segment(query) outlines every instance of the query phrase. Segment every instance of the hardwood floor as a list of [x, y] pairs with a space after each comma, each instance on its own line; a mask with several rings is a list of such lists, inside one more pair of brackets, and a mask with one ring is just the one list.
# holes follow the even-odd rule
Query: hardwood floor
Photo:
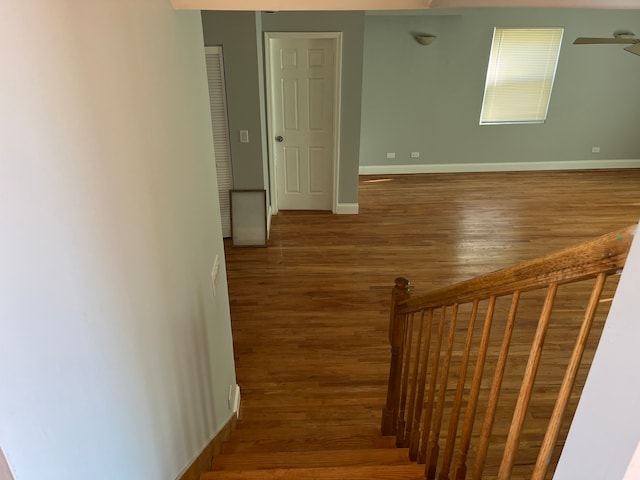
[[[315, 212], [283, 212], [273, 217], [269, 248], [235, 248], [225, 244], [238, 383], [243, 391], [238, 428], [213, 466], [222, 469], [231, 454], [243, 452], [247, 462], [268, 452], [352, 451], [392, 447], [394, 440], [379, 435], [380, 416], [385, 399], [389, 357], [387, 336], [390, 292], [395, 276], [406, 275], [418, 291], [427, 291], [558, 250], [636, 222], [640, 217], [640, 170], [361, 176], [359, 194], [360, 214], [341, 216]], [[545, 371], [540, 378], [549, 385], [557, 385], [561, 379]], [[499, 417], [498, 431], [508, 429], [508, 419]]]

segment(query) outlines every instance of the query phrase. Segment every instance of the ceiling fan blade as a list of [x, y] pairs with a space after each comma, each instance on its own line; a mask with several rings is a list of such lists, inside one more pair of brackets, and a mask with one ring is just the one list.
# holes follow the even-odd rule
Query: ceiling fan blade
[[631, 44], [635, 43], [633, 39], [617, 38], [606, 38], [584, 37], [579, 37], [572, 43], [577, 44]]
[[640, 42], [624, 48], [626, 51], [633, 53], [637, 55], [640, 55]]

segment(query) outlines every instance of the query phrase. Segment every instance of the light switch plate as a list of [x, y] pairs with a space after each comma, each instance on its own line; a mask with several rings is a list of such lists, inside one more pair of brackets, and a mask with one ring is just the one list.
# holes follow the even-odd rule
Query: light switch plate
[[248, 130], [241, 130], [239, 131], [240, 139], [240, 143], [249, 143], [249, 134]]

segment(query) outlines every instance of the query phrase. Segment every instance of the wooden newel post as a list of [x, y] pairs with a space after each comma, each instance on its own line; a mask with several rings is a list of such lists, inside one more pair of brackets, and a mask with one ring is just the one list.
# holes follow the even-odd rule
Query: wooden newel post
[[391, 345], [391, 357], [386, 404], [383, 410], [381, 427], [382, 435], [395, 435], [397, 428], [397, 418], [400, 400], [402, 361], [403, 344], [405, 335], [406, 315], [399, 313], [398, 307], [400, 303], [410, 298], [410, 283], [408, 279], [403, 277], [399, 277], [395, 279], [395, 285], [392, 291], [390, 320], [389, 333], [389, 341]]

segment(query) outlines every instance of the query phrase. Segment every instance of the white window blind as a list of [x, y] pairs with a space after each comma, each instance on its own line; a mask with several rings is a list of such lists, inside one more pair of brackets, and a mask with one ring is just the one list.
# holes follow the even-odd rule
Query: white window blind
[[222, 49], [221, 47], [206, 47], [205, 51], [208, 80], [212, 126], [219, 198], [223, 236], [226, 238], [231, 236], [230, 191], [232, 187], [232, 174], [228, 122]]
[[495, 28], [487, 74], [480, 124], [521, 123], [541, 123], [545, 121], [554, 80], [564, 28]]

